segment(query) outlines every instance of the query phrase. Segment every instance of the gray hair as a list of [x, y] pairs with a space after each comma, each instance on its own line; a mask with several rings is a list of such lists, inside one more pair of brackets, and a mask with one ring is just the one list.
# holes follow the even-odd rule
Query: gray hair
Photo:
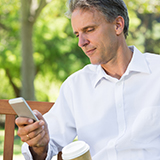
[[72, 12], [77, 8], [88, 9], [94, 8], [103, 13], [106, 18], [107, 21], [111, 23], [112, 22], [119, 16], [122, 16], [124, 19], [125, 23], [124, 30], [123, 30], [125, 38], [127, 38], [128, 35], [129, 23], [128, 11], [126, 6], [123, 0], [68, 0], [68, 7], [69, 9], [67, 13], [68, 16], [71, 16]]

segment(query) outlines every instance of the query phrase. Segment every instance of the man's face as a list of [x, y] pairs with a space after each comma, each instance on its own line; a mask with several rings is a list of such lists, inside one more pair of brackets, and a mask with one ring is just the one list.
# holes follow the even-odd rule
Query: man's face
[[116, 47], [117, 49], [117, 37], [115, 31], [116, 26], [113, 21], [113, 23], [108, 23], [105, 18], [103, 14], [98, 11], [94, 9], [93, 10], [89, 10], [75, 9], [73, 13], [72, 14], [71, 21], [73, 30], [76, 36], [77, 36], [79, 40], [78, 44], [80, 48], [81, 47], [85, 54], [89, 57], [92, 64], [105, 64], [115, 59], [116, 59], [117, 52]]

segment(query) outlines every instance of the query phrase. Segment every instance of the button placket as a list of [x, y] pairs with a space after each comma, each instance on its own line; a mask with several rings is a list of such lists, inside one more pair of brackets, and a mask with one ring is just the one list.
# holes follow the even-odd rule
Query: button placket
[[122, 81], [118, 81], [115, 85], [115, 101], [117, 117], [118, 128], [119, 132], [118, 136], [113, 139], [111, 139], [108, 143], [107, 147], [108, 153], [107, 151], [108, 159], [109, 160], [117, 160], [117, 156], [116, 143], [119, 138], [125, 133], [125, 121], [124, 112], [123, 95], [123, 86], [124, 82]]
[[116, 104], [117, 118], [118, 127], [119, 131], [119, 136], [117, 137], [120, 137], [124, 134], [125, 130], [125, 123], [124, 110], [123, 95], [123, 89], [124, 81], [120, 81], [116, 83], [115, 90], [115, 100]]
[[117, 139], [113, 139], [109, 141], [107, 146], [107, 150], [108, 152], [107, 151], [108, 160], [117, 160], [117, 155], [115, 146], [116, 140]]

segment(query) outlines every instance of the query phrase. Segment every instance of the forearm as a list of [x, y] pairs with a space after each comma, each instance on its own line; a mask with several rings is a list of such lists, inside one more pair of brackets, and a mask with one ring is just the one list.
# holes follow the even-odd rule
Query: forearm
[[34, 160], [45, 160], [45, 159], [47, 156], [48, 149], [48, 145], [45, 147], [29, 147], [29, 149], [32, 155], [33, 159]]

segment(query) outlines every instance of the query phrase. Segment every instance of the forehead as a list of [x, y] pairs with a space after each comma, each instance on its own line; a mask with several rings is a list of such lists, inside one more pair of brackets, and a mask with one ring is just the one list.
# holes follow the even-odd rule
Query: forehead
[[78, 8], [74, 10], [71, 17], [71, 21], [73, 30], [78, 27], [85, 27], [91, 25], [98, 24], [96, 23], [101, 23], [106, 21], [105, 16], [99, 11], [95, 9], [88, 9], [90, 10], [80, 9]]

